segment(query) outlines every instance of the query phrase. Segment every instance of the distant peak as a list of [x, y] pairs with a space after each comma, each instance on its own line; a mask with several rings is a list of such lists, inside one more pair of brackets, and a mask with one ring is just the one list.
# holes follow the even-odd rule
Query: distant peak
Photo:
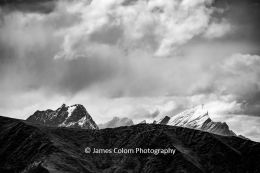
[[127, 117], [120, 117], [114, 116], [111, 120], [103, 124], [99, 124], [100, 129], [109, 128], [113, 128], [123, 126], [129, 126], [134, 125], [133, 121]]
[[60, 108], [67, 107], [67, 105], [63, 103]]
[[146, 120], [144, 120], [139, 123], [140, 124], [146, 124]]
[[122, 121], [120, 122], [133, 121], [127, 117], [122, 117], [114, 116], [111, 121]]
[[159, 123], [160, 124], [161, 124], [165, 125], [169, 122], [170, 118], [169, 116], [166, 116], [160, 120]]
[[121, 119], [117, 116], [115, 116], [111, 119], [114, 120], [118, 120]]

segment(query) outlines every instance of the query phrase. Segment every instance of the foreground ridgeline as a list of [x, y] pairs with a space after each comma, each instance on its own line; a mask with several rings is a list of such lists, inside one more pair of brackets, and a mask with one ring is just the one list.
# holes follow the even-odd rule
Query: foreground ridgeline
[[34, 124], [27, 121], [13, 119], [0, 116], [0, 173], [14, 173], [18, 172], [29, 173], [97, 173], [106, 172], [110, 173], [115, 172], [121, 173], [125, 172], [142, 173], [178, 173], [182, 172], [191, 173], [260, 173], [260, 144], [252, 141], [233, 136], [222, 136], [202, 131], [181, 127], [156, 124], [141, 124], [116, 128], [110, 128], [99, 130], [45, 126], [38, 124]]
[[67, 106], [64, 104], [56, 110], [50, 110], [50, 109], [43, 111], [37, 111], [27, 119], [27, 121], [48, 126], [61, 127], [79, 128], [88, 129], [98, 129], [97, 125], [92, 118], [83, 105], [78, 104], [70, 106]]

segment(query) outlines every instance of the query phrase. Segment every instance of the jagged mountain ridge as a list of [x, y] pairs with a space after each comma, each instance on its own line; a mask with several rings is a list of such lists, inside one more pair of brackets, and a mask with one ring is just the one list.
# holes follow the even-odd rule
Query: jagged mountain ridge
[[[97, 130], [69, 128], [60, 128], [38, 125], [28, 122], [4, 117], [0, 117], [0, 172], [8, 172], [13, 173], [17, 172], [30, 173], [67, 173], [90, 172], [94, 173], [107, 172], [129, 172], [152, 173], [165, 172], [177, 173], [181, 172], [194, 173], [205, 173], [209, 172], [220, 173], [226, 172], [235, 173], [255, 173], [260, 171], [260, 144], [252, 141], [243, 139], [233, 136], [221, 136], [197, 130], [174, 126], [170, 126], [155, 124], [141, 124], [116, 128]], [[87, 146], [93, 148], [173, 148], [177, 150], [174, 155], [168, 155], [161, 154], [157, 155], [149, 154], [87, 154], [83, 151]]]
[[108, 128], [112, 128], [124, 126], [129, 126], [134, 125], [133, 121], [130, 119], [126, 117], [121, 118], [117, 117], [113, 117], [111, 120], [103, 124], [100, 124], [98, 125], [100, 129]]
[[41, 111], [37, 111], [26, 120], [30, 122], [42, 124], [47, 126], [64, 127], [78, 128], [91, 129], [98, 129], [97, 125], [92, 118], [83, 105], [77, 104], [70, 106], [66, 106], [64, 103], [62, 106], [55, 110], [47, 109], [49, 110]]
[[195, 129], [201, 130], [221, 135], [230, 136], [236, 136], [236, 134], [231, 130], [230, 130], [228, 125], [224, 122], [225, 123], [219, 122], [214, 122], [210, 117], [208, 111], [203, 107], [205, 106], [201, 105], [184, 111], [172, 117], [166, 116], [157, 122], [160, 124], [175, 126], [185, 127]]

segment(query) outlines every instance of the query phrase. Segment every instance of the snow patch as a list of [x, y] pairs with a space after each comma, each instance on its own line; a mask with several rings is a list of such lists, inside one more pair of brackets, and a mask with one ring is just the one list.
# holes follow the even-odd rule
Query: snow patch
[[78, 122], [78, 125], [81, 127], [83, 127], [84, 123], [85, 125], [86, 120], [86, 116], [82, 117]]
[[67, 113], [68, 111], [68, 117], [70, 117], [75, 109], [76, 109], [76, 106], [72, 106], [68, 107]]

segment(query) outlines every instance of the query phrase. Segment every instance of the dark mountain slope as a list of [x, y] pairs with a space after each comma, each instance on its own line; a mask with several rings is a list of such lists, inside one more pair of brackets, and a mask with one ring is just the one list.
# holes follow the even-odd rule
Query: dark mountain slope
[[0, 172], [4, 172], [9, 170], [12, 172], [17, 172], [25, 168], [27, 165], [32, 164], [39, 162], [45, 158], [51, 151], [57, 150], [52, 144], [50, 140], [47, 135], [37, 128], [33, 126], [28, 125], [21, 121], [3, 117], [0, 117], [0, 156], [1, 160], [0, 165]]
[[[154, 124], [140, 124], [133, 126], [99, 130], [90, 130], [58, 127], [49, 127], [36, 125], [18, 120], [2, 117], [0, 117], [0, 169], [12, 172], [25, 170], [24, 172], [41, 172], [59, 173], [63, 172], [74, 173], [86, 173], [115, 172], [119, 173], [128, 172], [143, 172], [147, 173], [170, 172], [206, 173], [210, 172], [215, 173], [255, 173], [260, 172], [260, 144], [233, 136], [220, 136], [205, 132], [181, 127], [170, 126]], [[86, 147], [107, 149], [114, 148], [170, 148], [176, 149], [175, 154], [160, 154], [156, 155], [152, 154], [118, 154], [112, 153], [108, 154], [84, 153]]]

